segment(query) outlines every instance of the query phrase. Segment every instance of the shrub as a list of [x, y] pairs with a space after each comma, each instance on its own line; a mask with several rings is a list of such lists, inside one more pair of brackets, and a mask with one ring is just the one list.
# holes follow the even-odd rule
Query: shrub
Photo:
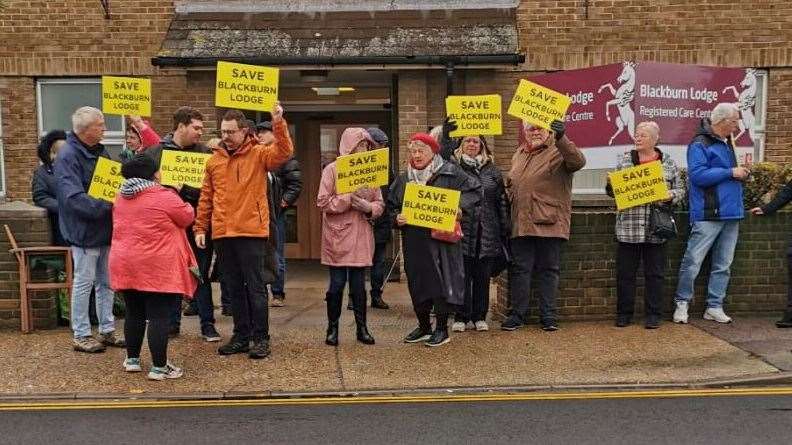
[[[792, 165], [781, 165], [771, 162], [761, 162], [752, 164], [750, 168], [752, 173], [748, 180], [744, 185], [744, 207], [748, 209], [763, 205], [769, 202], [778, 192], [781, 188], [792, 180]], [[682, 169], [681, 174], [683, 182], [687, 183], [687, 169]], [[680, 209], [687, 209], [689, 200], [685, 199], [680, 205]]]

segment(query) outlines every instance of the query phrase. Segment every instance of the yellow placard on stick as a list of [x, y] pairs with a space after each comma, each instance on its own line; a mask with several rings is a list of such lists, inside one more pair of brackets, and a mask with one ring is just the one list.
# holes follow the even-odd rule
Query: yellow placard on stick
[[492, 95], [468, 96], [446, 96], [446, 106], [447, 116], [456, 122], [458, 129], [450, 133], [451, 138], [470, 135], [502, 135], [502, 108], [500, 95]]
[[102, 111], [107, 114], [120, 115], [126, 115], [151, 116], [151, 80], [144, 78], [116, 77], [109, 76], [102, 76]]
[[526, 80], [521, 79], [517, 89], [508, 110], [508, 114], [548, 130], [553, 120], [558, 120], [563, 121], [567, 110], [571, 103], [571, 99], [566, 95]]
[[406, 186], [402, 210], [408, 224], [423, 227], [448, 231], [454, 230], [461, 195], [461, 191], [409, 183]]
[[212, 155], [208, 153], [197, 153], [173, 150], [163, 150], [160, 163], [161, 183], [163, 185], [179, 186], [184, 185], [200, 189], [202, 186], [207, 162]]
[[364, 187], [369, 187], [373, 188], [388, 184], [389, 168], [389, 148], [383, 148], [375, 150], [341, 156], [336, 159], [336, 193], [350, 193]]
[[88, 195], [94, 198], [104, 200], [113, 203], [124, 179], [121, 174], [121, 163], [100, 156], [97, 161], [93, 176], [88, 191]]
[[666, 183], [661, 161], [655, 161], [649, 163], [609, 173], [610, 183], [612, 187], [618, 210], [622, 210], [644, 204], [668, 199], [669, 191]]
[[269, 112], [278, 98], [279, 80], [279, 69], [275, 68], [227, 62], [219, 61], [217, 65], [215, 100], [215, 105], [219, 107], [264, 111]]

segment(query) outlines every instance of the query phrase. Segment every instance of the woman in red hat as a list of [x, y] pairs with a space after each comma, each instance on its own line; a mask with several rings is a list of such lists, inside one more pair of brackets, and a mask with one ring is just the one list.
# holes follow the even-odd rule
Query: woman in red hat
[[[408, 343], [425, 342], [426, 346], [439, 346], [449, 341], [447, 322], [453, 307], [464, 303], [464, 265], [462, 245], [460, 241], [450, 242], [448, 237], [443, 240], [434, 237], [431, 229], [408, 225], [402, 211], [406, 184], [411, 183], [461, 191], [459, 219], [463, 221], [475, 212], [480, 200], [479, 183], [467, 174], [455, 163], [447, 162], [439, 155], [440, 147], [437, 141], [428, 134], [416, 133], [409, 142], [409, 163], [406, 170], [399, 175], [392, 185], [389, 194], [388, 209], [398, 227], [402, 232], [404, 260], [410, 294], [418, 322], [418, 327], [408, 334], [404, 341]], [[432, 305], [436, 315], [436, 324], [433, 332], [430, 319]]]

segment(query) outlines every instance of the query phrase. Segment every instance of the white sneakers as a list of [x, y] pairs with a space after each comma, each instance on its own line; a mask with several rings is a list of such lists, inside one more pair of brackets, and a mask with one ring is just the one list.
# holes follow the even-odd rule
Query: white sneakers
[[[722, 308], [707, 308], [703, 315], [703, 319], [713, 321], [720, 323], [728, 323], [732, 322], [731, 317], [727, 316]], [[676, 323], [688, 324], [688, 302], [678, 301], [676, 304], [676, 308], [673, 317], [673, 321]]]
[[727, 316], [722, 308], [707, 308], [703, 316], [704, 319], [707, 320], [715, 321], [719, 323], [729, 323], [733, 320], [728, 316]]
[[676, 301], [676, 307], [675, 311], [673, 315], [673, 322], [676, 323], [688, 324], [688, 302], [682, 301]]
[[488, 323], [487, 325], [486, 321], [481, 320], [476, 322], [475, 323], [475, 329], [480, 332], [489, 330]]
[[466, 327], [466, 323], [459, 321], [455, 321], [452, 325], [452, 332], [464, 332]]

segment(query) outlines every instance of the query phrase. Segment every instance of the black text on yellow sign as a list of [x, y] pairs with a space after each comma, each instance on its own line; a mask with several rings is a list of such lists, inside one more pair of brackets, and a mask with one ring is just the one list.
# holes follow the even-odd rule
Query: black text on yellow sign
[[645, 164], [609, 173], [609, 178], [616, 202], [618, 211], [653, 202], [666, 200], [670, 196], [665, 179], [661, 161], [655, 161]]
[[120, 188], [123, 181], [121, 173], [121, 163], [103, 157], [99, 157], [97, 161], [88, 191], [88, 195], [94, 198], [104, 200], [113, 203]]
[[447, 96], [446, 102], [447, 117], [455, 121], [458, 129], [450, 133], [450, 137], [456, 137], [472, 135], [502, 135], [502, 118], [501, 95], [493, 95], [469, 96]]
[[151, 79], [139, 78], [104, 76], [102, 78], [102, 109], [104, 113], [116, 115], [126, 115], [151, 116]]
[[161, 184], [175, 186], [187, 185], [194, 188], [201, 188], [202, 186], [207, 162], [212, 155], [208, 153], [195, 153], [172, 150], [163, 150], [160, 164], [161, 180]]
[[571, 103], [571, 99], [566, 94], [560, 93], [527, 80], [521, 79], [512, 101], [507, 112], [511, 115], [531, 124], [538, 126], [542, 128], [549, 129], [553, 120], [558, 120], [563, 121], [567, 110]]
[[279, 80], [279, 69], [275, 68], [227, 62], [219, 61], [217, 65], [217, 75], [215, 98], [215, 105], [219, 107], [264, 111], [270, 111], [278, 98]]
[[336, 193], [349, 193], [365, 187], [379, 187], [388, 184], [389, 162], [389, 148], [384, 148], [375, 150], [341, 156], [336, 159]]
[[411, 183], [407, 183], [405, 190], [402, 213], [407, 220], [407, 224], [422, 227], [447, 231], [454, 231], [461, 195], [460, 191]]

